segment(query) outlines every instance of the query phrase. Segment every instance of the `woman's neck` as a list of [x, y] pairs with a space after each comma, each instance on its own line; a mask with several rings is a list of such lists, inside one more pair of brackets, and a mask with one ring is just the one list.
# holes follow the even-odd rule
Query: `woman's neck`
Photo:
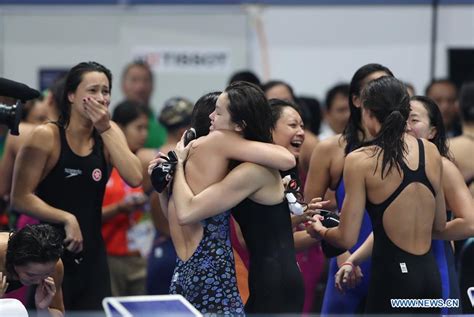
[[71, 113], [71, 115], [69, 123], [67, 127], [67, 131], [72, 135], [79, 137], [90, 137], [92, 134], [94, 126], [93, 125], [91, 121], [83, 117], [76, 113]]

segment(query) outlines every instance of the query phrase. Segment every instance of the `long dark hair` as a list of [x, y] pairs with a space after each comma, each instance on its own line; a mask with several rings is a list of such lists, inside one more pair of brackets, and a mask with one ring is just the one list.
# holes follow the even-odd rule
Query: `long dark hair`
[[430, 127], [436, 128], [436, 135], [431, 139], [429, 141], [436, 145], [441, 155], [451, 160], [451, 157], [449, 153], [449, 149], [447, 143], [446, 131], [444, 125], [442, 116], [438, 106], [431, 98], [424, 96], [417, 95], [410, 98], [410, 100], [420, 102], [427, 111], [430, 122]]
[[355, 73], [352, 78], [349, 89], [349, 98], [350, 118], [343, 132], [343, 137], [346, 142], [345, 153], [347, 154], [353, 150], [359, 148], [362, 144], [363, 140], [360, 140], [359, 133], [365, 134], [361, 121], [361, 109], [355, 106], [353, 102], [353, 97], [359, 97], [363, 88], [364, 80], [373, 73], [381, 71], [386, 73], [387, 76], [394, 77], [393, 73], [386, 67], [382, 65], [374, 63], [367, 64], [359, 68]]
[[209, 130], [211, 122], [209, 115], [214, 111], [216, 106], [216, 102], [221, 92], [211, 92], [200, 97], [195, 104], [193, 109], [191, 121], [191, 126], [195, 129], [197, 138], [209, 134]]
[[237, 124], [242, 128], [243, 136], [245, 139], [269, 143], [272, 143], [272, 136], [273, 124], [270, 106], [269, 105], [262, 90], [256, 85], [246, 82], [234, 82], [225, 89], [229, 99], [229, 103], [228, 110], [230, 114], [231, 121]]
[[30, 263], [45, 263], [58, 261], [63, 252], [63, 245], [64, 235], [60, 230], [48, 224], [40, 224], [36, 225], [29, 225], [10, 235], [7, 248], [5, 265], [8, 275], [13, 276], [18, 276], [14, 268], [16, 266], [21, 266]]
[[109, 82], [109, 89], [111, 92], [112, 86], [112, 75], [109, 69], [102, 65], [96, 62], [82, 62], [71, 68], [68, 73], [66, 77], [62, 98], [61, 102], [59, 106], [59, 113], [58, 123], [64, 127], [68, 126], [70, 119], [71, 108], [71, 104], [68, 97], [69, 93], [75, 92], [77, 88], [83, 79], [83, 75], [90, 72], [99, 72], [105, 74]]
[[[375, 138], [368, 143], [375, 146], [374, 153], [378, 160], [382, 153], [382, 161], [381, 176], [382, 178], [389, 173], [391, 169], [395, 166], [400, 174], [400, 167], [406, 154], [406, 146], [404, 140], [404, 135], [410, 111], [410, 100], [405, 84], [394, 77], [385, 76], [372, 81], [366, 86], [362, 92], [362, 107], [377, 119], [381, 123], [381, 128]], [[377, 172], [378, 163], [374, 172]]]

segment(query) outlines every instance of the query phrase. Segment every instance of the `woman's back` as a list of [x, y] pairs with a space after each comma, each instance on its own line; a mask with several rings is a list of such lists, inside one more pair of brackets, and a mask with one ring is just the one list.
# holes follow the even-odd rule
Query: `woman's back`
[[[382, 180], [380, 171], [373, 173], [377, 164], [381, 164], [381, 160], [373, 159], [365, 161], [365, 174], [367, 198], [366, 206], [372, 220], [374, 236], [374, 242], [372, 252], [372, 269], [366, 311], [372, 313], [397, 312], [396, 307], [391, 307], [391, 300], [399, 298], [421, 299], [426, 298], [441, 298], [440, 275], [431, 248], [432, 230], [434, 225], [437, 197], [435, 189], [440, 187], [441, 171], [435, 162], [440, 161], [439, 154], [429, 147], [430, 143], [411, 137], [405, 137], [407, 151], [404, 162], [400, 167], [400, 175], [395, 167], [390, 170]], [[364, 148], [359, 151], [365, 155], [373, 153], [370, 148]], [[410, 313], [406, 308], [402, 308], [399, 313]]]
[[[373, 148], [364, 148], [357, 152], [363, 152], [366, 157], [364, 163], [367, 192], [367, 206], [368, 210], [378, 205], [384, 205], [383, 215], [376, 215], [381, 217], [383, 227], [389, 237], [398, 247], [412, 254], [425, 254], [429, 249], [431, 244], [432, 232], [436, 204], [433, 187], [439, 188], [441, 179], [439, 167], [440, 157], [435, 147], [427, 141], [420, 146], [415, 138], [406, 136], [407, 153], [405, 159], [405, 166], [401, 166], [401, 173], [394, 167], [382, 180], [380, 170], [382, 155], [376, 160], [372, 159]], [[411, 173], [417, 170], [426, 174], [427, 180], [412, 179]], [[410, 179], [403, 181], [404, 177]], [[378, 170], [374, 173], [376, 166]], [[374, 223], [374, 227], [378, 225]]]

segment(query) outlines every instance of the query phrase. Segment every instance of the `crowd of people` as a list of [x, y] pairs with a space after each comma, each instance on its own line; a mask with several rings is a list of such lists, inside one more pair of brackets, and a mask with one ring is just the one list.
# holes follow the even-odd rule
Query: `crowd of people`
[[[474, 160], [474, 83], [465, 83], [460, 89], [448, 79], [432, 80], [423, 95], [417, 95], [410, 85], [396, 78], [396, 71], [375, 63], [360, 66], [349, 83], [338, 83], [329, 89], [323, 105], [316, 98], [299, 97], [287, 82], [275, 79], [263, 83], [250, 71], [235, 72], [225, 87], [213, 87], [194, 103], [183, 95], [167, 100], [157, 115], [152, 104], [154, 73], [144, 61], [133, 61], [124, 68], [120, 84], [125, 100], [111, 106], [112, 72], [97, 62], [83, 62], [73, 66], [65, 76], [57, 79], [41, 98], [29, 102], [20, 125], [20, 136], [6, 136], [0, 167], [0, 194], [5, 206], [0, 218], [0, 297], [19, 299], [29, 308], [62, 317], [66, 311], [99, 311], [105, 296], [180, 294], [205, 315], [283, 314], [355, 314], [474, 313], [474, 306], [467, 293], [474, 284]], [[156, 191], [150, 176], [158, 165], [170, 162], [170, 155], [177, 156], [163, 191]], [[392, 300], [438, 300], [436, 305], [399, 307]], [[196, 138], [186, 144], [183, 135], [192, 127]], [[15, 102], [3, 97], [2, 102]]]

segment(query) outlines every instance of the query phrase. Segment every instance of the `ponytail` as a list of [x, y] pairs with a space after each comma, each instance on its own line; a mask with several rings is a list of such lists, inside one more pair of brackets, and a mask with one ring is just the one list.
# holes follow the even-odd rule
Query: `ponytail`
[[[363, 107], [369, 111], [381, 123], [381, 129], [375, 137], [369, 144], [376, 146], [374, 150], [374, 156], [377, 156], [377, 161], [382, 154], [382, 162], [381, 175], [382, 179], [389, 173], [394, 166], [400, 174], [401, 172], [400, 167], [407, 152], [407, 149], [404, 140], [404, 136], [406, 129], [406, 124], [410, 111], [409, 96], [403, 83], [392, 77], [382, 77], [369, 83], [362, 93], [362, 97]], [[373, 173], [377, 173], [378, 162]]]
[[[406, 120], [399, 110], [395, 110], [388, 115], [383, 123], [380, 131], [375, 139], [370, 143], [377, 146], [375, 152], [378, 160], [381, 154], [383, 154], [382, 159], [381, 178], [382, 176], [382, 180], [395, 165], [398, 172], [401, 174], [400, 167], [407, 152], [403, 137], [406, 130]], [[378, 161], [374, 172], [374, 175], [376, 173], [378, 166]]]

